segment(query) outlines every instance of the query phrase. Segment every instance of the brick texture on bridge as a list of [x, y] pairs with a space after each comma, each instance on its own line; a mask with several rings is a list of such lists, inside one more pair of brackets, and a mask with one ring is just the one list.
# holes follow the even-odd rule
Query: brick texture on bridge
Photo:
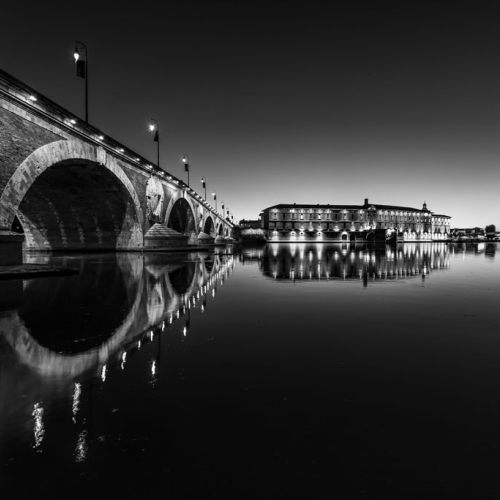
[[12, 112], [0, 107], [0, 193], [4, 190], [9, 180], [12, 176], [19, 165], [32, 153], [37, 149], [46, 144], [63, 139], [64, 137], [42, 127]]

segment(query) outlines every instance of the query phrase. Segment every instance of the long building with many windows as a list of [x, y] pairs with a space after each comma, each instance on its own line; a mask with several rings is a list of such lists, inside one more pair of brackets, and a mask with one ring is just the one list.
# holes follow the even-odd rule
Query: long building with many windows
[[449, 239], [451, 216], [432, 213], [424, 202], [422, 209], [370, 203], [366, 198], [363, 205], [323, 205], [281, 204], [264, 209], [260, 215], [261, 225], [269, 241], [363, 241], [395, 239], [399, 241], [428, 241]]

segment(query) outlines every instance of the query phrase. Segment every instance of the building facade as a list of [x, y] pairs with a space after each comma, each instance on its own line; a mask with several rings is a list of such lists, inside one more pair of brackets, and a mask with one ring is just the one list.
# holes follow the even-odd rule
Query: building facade
[[367, 198], [363, 205], [318, 205], [280, 204], [264, 209], [260, 215], [261, 225], [269, 241], [361, 241], [382, 240], [396, 237], [400, 241], [428, 241], [449, 239], [451, 216], [432, 213], [424, 202], [422, 209], [369, 203]]

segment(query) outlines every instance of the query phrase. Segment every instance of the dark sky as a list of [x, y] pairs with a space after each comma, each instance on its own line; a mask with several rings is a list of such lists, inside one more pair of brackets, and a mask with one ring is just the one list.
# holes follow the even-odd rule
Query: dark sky
[[500, 226], [500, 92], [500, 17], [495, 10], [481, 5], [443, 2], [423, 3], [339, 2], [172, 2], [25, 2], [2, 5], [0, 37], [0, 67], [76, 114], [83, 117], [83, 80], [76, 78], [72, 54], [75, 39], [86, 43], [89, 53], [90, 124], [155, 162], [155, 145], [146, 127], [151, 117], [159, 121], [162, 135], [162, 168], [185, 180], [181, 160], [184, 153], [191, 159], [191, 184], [202, 193], [200, 176], [206, 176], [209, 190], [215, 189], [237, 218], [257, 218], [261, 209], [279, 203], [362, 204], [365, 197], [376, 203], [421, 207], [425, 200], [432, 211], [452, 215], [452, 226], [483, 226], [492, 222]]

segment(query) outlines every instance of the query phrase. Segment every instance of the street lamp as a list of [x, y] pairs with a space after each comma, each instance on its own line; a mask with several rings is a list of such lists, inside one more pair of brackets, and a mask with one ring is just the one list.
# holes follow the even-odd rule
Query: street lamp
[[217, 213], [217, 197], [215, 189], [212, 194], [215, 202], [215, 210]]
[[[85, 121], [88, 125], [88, 58], [88, 54], [87, 47], [82, 42], [76, 41], [75, 46], [74, 55], [77, 72], [76, 71], [77, 77], [85, 78]], [[80, 55], [79, 46], [84, 49], [85, 53], [85, 59], [80, 61]]]
[[188, 180], [187, 184], [189, 188], [189, 164], [188, 159], [185, 154], [182, 159], [183, 162], [185, 167], [185, 172], [187, 172], [188, 176]]
[[206, 200], [206, 181], [204, 177], [201, 178], [202, 187], [204, 188], [205, 196], [205, 202]]
[[159, 169], [160, 167], [160, 144], [159, 127], [158, 122], [154, 119], [150, 119], [149, 129], [151, 132], [155, 132], [154, 137], [154, 142], [157, 142], [157, 165]]

